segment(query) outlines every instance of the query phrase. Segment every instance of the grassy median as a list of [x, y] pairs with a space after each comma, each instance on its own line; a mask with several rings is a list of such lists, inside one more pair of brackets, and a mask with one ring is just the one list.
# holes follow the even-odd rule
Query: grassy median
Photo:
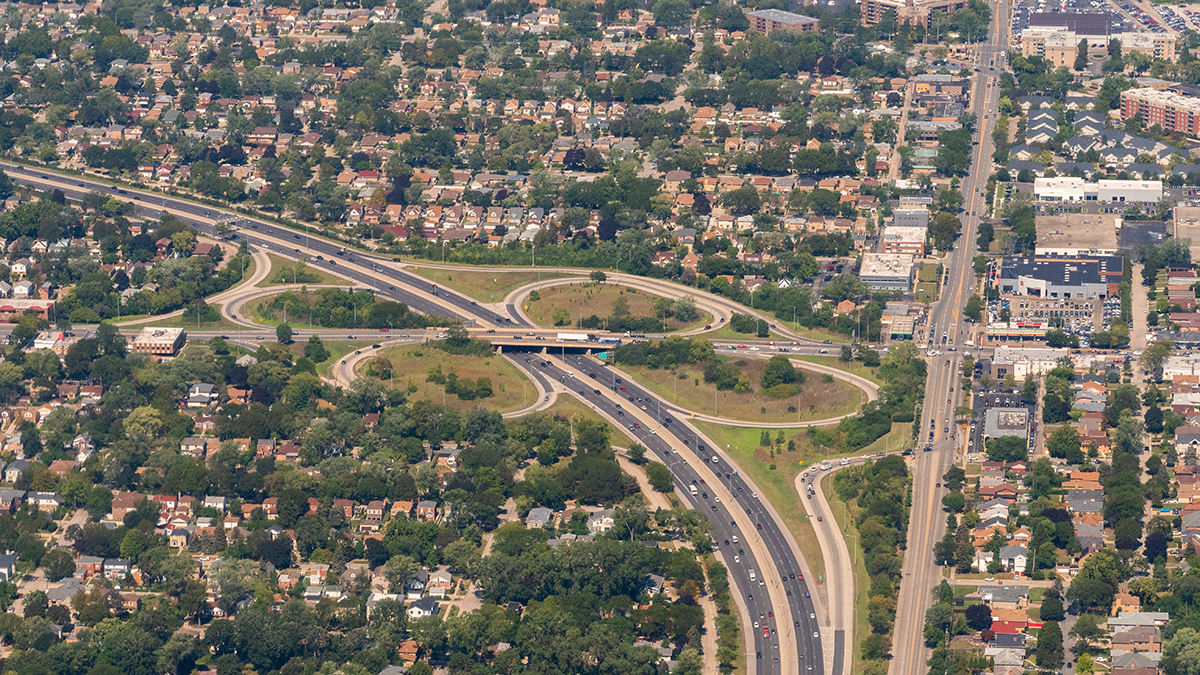
[[[393, 386], [405, 392], [409, 400], [429, 400], [462, 410], [479, 406], [503, 413], [522, 409], [537, 401], [538, 391], [532, 382], [515, 366], [498, 354], [483, 356], [450, 354], [427, 344], [419, 344], [382, 349], [375, 358], [383, 357], [391, 362], [391, 377], [381, 378], [385, 386]], [[356, 369], [359, 377], [373, 374], [373, 358], [360, 363]], [[488, 380], [486, 389], [480, 381], [481, 378]], [[482, 395], [485, 390], [491, 394]]]
[[418, 263], [406, 269], [435, 283], [465, 295], [476, 301], [485, 303], [500, 302], [512, 291], [538, 281], [561, 278], [569, 275], [547, 271], [509, 271], [488, 269], [472, 270], [448, 270], [428, 267]]
[[[633, 317], [659, 317], [660, 313], [656, 308], [656, 303], [666, 298], [643, 290], [609, 282], [599, 283], [580, 278], [579, 282], [537, 290], [537, 299], [528, 298], [525, 303], [524, 312], [535, 325], [547, 328], [559, 327], [570, 328], [576, 326], [579, 320], [594, 316], [606, 319], [620, 313]], [[697, 319], [690, 321], [682, 321], [673, 316], [665, 317], [664, 330], [669, 332], [689, 330], [702, 327], [712, 321], [712, 316], [701, 312]]]

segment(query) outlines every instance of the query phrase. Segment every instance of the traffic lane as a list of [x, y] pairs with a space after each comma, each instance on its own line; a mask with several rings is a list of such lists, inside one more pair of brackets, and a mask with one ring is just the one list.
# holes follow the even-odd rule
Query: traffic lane
[[[298, 240], [304, 235], [307, 248], [320, 254], [339, 255], [341, 247], [319, 238], [315, 239], [291, 229], [258, 221], [243, 215], [219, 209], [207, 208], [169, 197], [160, 197], [157, 207], [152, 203], [155, 196], [94, 183], [85, 178], [77, 179], [73, 187], [59, 184], [68, 182], [73, 178], [47, 174], [37, 174], [26, 170], [26, 174], [13, 177], [30, 185], [58, 188], [69, 198], [78, 200], [89, 191], [101, 192], [134, 203], [136, 208], [145, 215], [160, 217], [164, 207], [190, 214], [195, 218], [212, 218], [216, 216], [225, 216], [252, 222], [252, 226], [241, 225], [237, 236], [271, 251], [271, 244], [254, 234], [258, 231], [275, 236], [289, 235]], [[348, 256], [357, 255], [366, 260], [384, 277], [401, 284], [420, 288], [433, 285], [414, 275], [404, 275], [393, 269], [377, 264], [391, 260], [355, 251]], [[470, 299], [448, 290], [442, 290], [439, 297], [467, 314], [489, 321], [513, 323], [500, 316], [490, 318]], [[419, 300], [416, 295], [403, 299], [408, 305], [425, 313], [437, 306], [441, 311], [432, 311], [436, 315], [445, 316], [445, 310], [436, 305]], [[212, 225], [183, 217], [183, 221], [206, 234], [217, 236], [216, 228]], [[365, 276], [360, 279], [371, 285], [379, 284], [378, 278]], [[326, 261], [314, 260], [309, 262], [337, 267], [332, 258]], [[81, 189], [79, 180], [85, 181]]]
[[[640, 426], [633, 430], [639, 441], [662, 459], [683, 486], [682, 490], [692, 508], [703, 513], [713, 524], [718, 543], [736, 536], [744, 536], [723, 503], [691, 497], [688, 485], [696, 484], [699, 495], [707, 491], [699, 488], [703, 479], [694, 467], [676, 452], [671, 452], [670, 444], [656, 434], [636, 433]], [[772, 612], [768, 589], [762, 586], [755, 588], [754, 582], [749, 582], [749, 569], [762, 570], [762, 562], [757, 560], [752, 550], [741, 546], [740, 563], [729, 563], [731, 579], [745, 601], [751, 616], [746, 618], [747, 625], [760, 624], [758, 629], [753, 628], [755, 649], [762, 657], [758, 667], [759, 672], [774, 672], [776, 664], [772, 658], [778, 634], [763, 639], [761, 632], [763, 621], [770, 620], [773, 631], [778, 631], [778, 626], [768, 612]], [[544, 370], [561, 379], [560, 383], [568, 385], [568, 390], [596, 408], [601, 409], [614, 419], [619, 420], [621, 411], [608, 399], [588, 391], [588, 382], [572, 384], [573, 378], [549, 361]], [[723, 558], [732, 559], [723, 549]], [[755, 618], [762, 614], [764, 619]]]
[[[726, 477], [730, 485], [730, 491], [748, 502], [742, 505], [757, 524], [762, 526], [761, 536], [774, 557], [773, 562], [788, 583], [799, 582], [798, 589], [787, 588], [781, 589], [790, 599], [786, 602], [793, 608], [794, 624], [798, 622], [807, 644], [801, 643], [801, 653], [820, 653], [818, 636], [813, 636], [812, 632], [819, 632], [819, 624], [815, 624], [815, 618], [810, 596], [806, 598], [808, 609], [794, 604], [798, 594], [795, 589], [810, 594], [798, 563], [791, 555], [790, 545], [775, 521], [733, 467], [726, 465], [719, 457], [713, 472]], [[685, 424], [669, 424], [670, 431], [692, 450], [697, 460], [711, 463], [714, 454], [701, 452], [701, 440], [695, 430]], [[656, 406], [662, 400], [654, 398], [634, 381], [625, 385], [626, 391], [613, 390], [641, 407], [646, 414], [651, 412], [650, 404]], [[587, 355], [576, 354], [574, 365], [581, 375], [600, 383], [604, 368], [599, 362]], [[673, 419], [670, 415], [658, 413], [656, 419], [665, 426], [669, 425], [664, 421]], [[641, 435], [657, 439], [657, 434], [643, 430]], [[619, 409], [616, 415], [619, 419], [625, 415]], [[605, 386], [616, 387], [614, 375], [611, 381], [615, 384]]]

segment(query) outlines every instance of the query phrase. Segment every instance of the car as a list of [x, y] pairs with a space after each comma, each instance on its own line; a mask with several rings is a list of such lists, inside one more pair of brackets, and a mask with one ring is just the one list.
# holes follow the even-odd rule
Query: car
[[389, 332], [390, 330], [390, 329], [386, 327], [384, 328], [379, 328], [380, 332]]
[[[766, 638], [770, 636], [770, 629], [765, 627], [763, 628], [762, 629], [762, 637]], [[757, 626], [757, 621], [756, 623], [756, 628]]]
[[769, 618], [773, 618], [773, 611], [769, 611], [768, 610], [767, 615]]
[[347, 338], [350, 339], [354, 339], [356, 338], [352, 335], [348, 335]]
[[758, 530], [762, 530], [762, 525], [761, 523], [757, 523], [757, 528]]
[[818, 522], [823, 522], [823, 518], [820, 516], [818, 516]]
[[816, 631], [813, 632], [813, 637], [815, 638], [819, 638], [819, 633]]

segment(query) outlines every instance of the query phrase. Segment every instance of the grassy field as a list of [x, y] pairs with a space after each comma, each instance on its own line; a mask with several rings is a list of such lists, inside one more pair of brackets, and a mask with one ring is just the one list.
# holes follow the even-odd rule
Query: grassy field
[[[704, 382], [703, 369], [695, 366], [684, 366], [671, 370], [637, 366], [620, 368], [664, 398], [692, 411], [745, 421], [760, 422], [796, 422], [835, 417], [853, 412], [864, 399], [859, 389], [848, 383], [835, 379], [831, 382], [824, 382], [821, 374], [811, 371], [806, 372], [801, 394], [783, 399], [775, 399], [758, 392], [738, 393], [731, 391], [718, 391], [711, 385]], [[748, 378], [755, 389], [759, 386], [767, 361], [762, 359], [728, 356]]]
[[442, 285], [480, 302], [488, 303], [502, 301], [506, 295], [518, 288], [540, 280], [563, 278], [568, 275], [546, 271], [509, 271], [482, 269], [477, 271], [445, 270], [423, 267], [419, 263], [407, 269], [437, 284]]
[[610, 442], [613, 445], [627, 448], [638, 441], [627, 434], [623, 427], [613, 425], [604, 418], [574, 397], [569, 394], [562, 394], [557, 397], [554, 404], [546, 410], [552, 414], [560, 414], [576, 420], [598, 420], [609, 424], [611, 429]]
[[726, 324], [712, 331], [704, 333], [703, 337], [712, 340], [738, 341], [766, 339], [781, 342], [789, 342], [791, 341], [774, 331], [768, 330], [768, 338], [758, 338], [755, 333], [739, 333]]
[[[579, 319], [594, 315], [604, 318], [611, 316], [616, 302], [622, 297], [628, 304], [629, 315], [636, 317], [652, 317], [657, 315], [654, 305], [660, 296], [636, 289], [607, 283], [598, 283], [582, 280], [577, 283], [547, 288], [539, 291], [540, 299], [536, 301], [528, 301], [524, 310], [529, 319], [539, 326], [550, 328], [555, 326], [554, 315], [557, 309], [566, 309], [570, 316], [570, 327]], [[686, 323], [670, 318], [666, 319], [666, 331], [687, 330], [704, 326], [713, 320], [710, 314], [702, 314], [696, 322]]]
[[[727, 453], [758, 487], [784, 520], [801, 551], [820, 551], [819, 544], [793, 481], [803, 468], [823, 459], [840, 456], [835, 449], [814, 446], [806, 429], [783, 429], [784, 441], [782, 451], [776, 451], [772, 458], [770, 448], [759, 446], [761, 429], [736, 427], [693, 420], [695, 427], [714, 442], [726, 448]], [[911, 439], [911, 424], [894, 424], [891, 432], [868, 447], [851, 454], [860, 455], [901, 448], [906, 441]], [[805, 556], [813, 576], [824, 576], [824, 558], [817, 554]], [[795, 441], [795, 450], [788, 452], [786, 448], [788, 440]], [[780, 430], [771, 429], [771, 437], [774, 441]]]
[[178, 315], [131, 327], [170, 327], [201, 330], [220, 330], [237, 331], [254, 330], [254, 329], [235, 323], [223, 317], [216, 321], [206, 321], [198, 323], [194, 321], [186, 321], [182, 315]]
[[[853, 656], [855, 665], [859, 661], [862, 641], [870, 634], [869, 613], [868, 609], [870, 584], [862, 549], [860, 543], [861, 539], [855, 523], [858, 511], [857, 500], [853, 500], [848, 504], [842, 501], [833, 488], [832, 471], [821, 478], [821, 488], [828, 502], [834, 519], [845, 536], [853, 567], [855, 586], [855, 604], [853, 644]], [[850, 672], [858, 672], [856, 668], [851, 667]], [[858, 564], [853, 564], [856, 559]]]
[[[266, 278], [258, 283], [256, 287], [265, 287], [293, 284], [292, 268], [297, 267], [297, 262], [273, 254], [267, 253], [271, 265], [270, 270]], [[305, 273], [305, 278], [298, 278], [298, 282], [316, 285], [320, 284], [347, 285], [353, 284], [354, 282], [309, 265], [305, 264], [299, 266], [299, 270]]]
[[[381, 350], [380, 354], [392, 361], [393, 373], [400, 375], [385, 383], [405, 391], [410, 400], [429, 400], [462, 409], [480, 406], [501, 412], [508, 412], [521, 409], [536, 401], [537, 390], [518, 369], [499, 355], [485, 357], [477, 356], [453, 355], [425, 345], [408, 345]], [[468, 379], [473, 382], [482, 376], [491, 379], [493, 395], [482, 399], [462, 400], [457, 395], [445, 393], [445, 385], [427, 381], [427, 374], [439, 366], [443, 375], [457, 374], [460, 380]], [[370, 361], [363, 361], [358, 368], [358, 375], [364, 376]]]
[[[278, 318], [271, 318], [271, 312], [266, 308], [276, 296], [272, 295], [249, 301], [243, 306], [244, 317], [268, 328], [273, 328], [283, 323], [282, 315]], [[288, 315], [288, 325], [295, 330], [321, 330], [321, 326], [311, 325], [305, 320], [308, 316], [307, 312], [296, 315]]]
[[885, 384], [877, 374], [876, 369], [865, 366], [859, 361], [843, 362], [836, 356], [794, 355], [792, 359], [825, 365], [863, 377], [879, 385]]
[[919, 302], [931, 304], [937, 301], [938, 297], [938, 287], [936, 283], [917, 283], [915, 289], [915, 299]]
[[[331, 367], [347, 355], [375, 343], [370, 341], [362, 340], [347, 341], [349, 340], [335, 341], [324, 340], [323, 344], [330, 355], [326, 360], [318, 364], [318, 370], [321, 374], [328, 375]], [[293, 343], [293, 353], [303, 354], [303, 344], [307, 339], [297, 340]]]
[[923, 282], [931, 282], [936, 283], [940, 281], [938, 269], [938, 265], [930, 263], [924, 263], [920, 265], [917, 275], [918, 281]]

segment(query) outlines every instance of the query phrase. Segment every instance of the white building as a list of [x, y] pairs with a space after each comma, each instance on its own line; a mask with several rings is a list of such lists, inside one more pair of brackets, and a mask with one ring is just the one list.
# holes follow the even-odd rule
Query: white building
[[859, 277], [871, 290], [908, 292], [912, 284], [914, 264], [914, 256], [910, 254], [874, 254], [868, 253], [863, 255], [863, 260], [859, 273]]
[[1001, 379], [1010, 374], [1019, 381], [1023, 380], [1028, 374], [1043, 375], [1057, 366], [1058, 359], [1069, 356], [1069, 348], [1046, 348], [1032, 347], [998, 346], [994, 351], [992, 359], [992, 371], [994, 377]]
[[1093, 201], [1105, 203], [1157, 203], [1163, 196], [1162, 181], [1100, 180], [1094, 183], [1088, 183], [1081, 178], [1071, 177], [1057, 177], [1053, 178], [1035, 178], [1034, 193], [1036, 199], [1044, 201], [1063, 202], [1080, 202]]

